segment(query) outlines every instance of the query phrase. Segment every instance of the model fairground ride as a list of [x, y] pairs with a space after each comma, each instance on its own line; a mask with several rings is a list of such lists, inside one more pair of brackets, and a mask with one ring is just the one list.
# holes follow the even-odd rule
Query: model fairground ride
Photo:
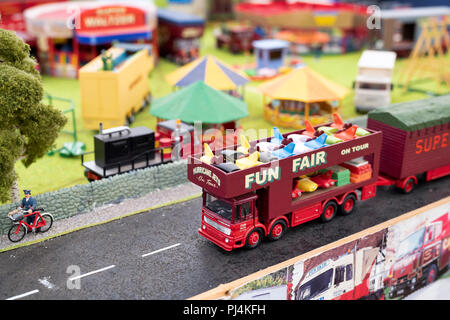
[[175, 88], [185, 87], [198, 81], [202, 81], [214, 89], [223, 91], [233, 96], [242, 98], [244, 94], [244, 87], [250, 80], [246, 75], [238, 70], [213, 56], [208, 55], [197, 59], [184, 66], [179, 68], [166, 76], [166, 80]]
[[165, 57], [179, 65], [183, 65], [192, 61], [199, 57], [200, 41], [204, 31], [205, 20], [199, 17], [181, 12], [162, 9], [158, 9], [158, 39], [160, 55]]
[[394, 184], [406, 193], [412, 192], [418, 176], [425, 175], [427, 181], [450, 174], [450, 159], [448, 155], [448, 137], [450, 133], [450, 95], [398, 105], [369, 113], [368, 129], [347, 123], [333, 122], [307, 129], [282, 134], [274, 127], [274, 137], [247, 142], [244, 136], [241, 144], [212, 152], [205, 150], [205, 154], [197, 154], [188, 158], [188, 179], [203, 189], [202, 221], [198, 233], [223, 249], [230, 251], [239, 247], [256, 248], [265, 236], [273, 241], [280, 239], [288, 228], [316, 219], [326, 222], [331, 221], [337, 213], [347, 216], [353, 212], [358, 200], [366, 200], [376, 196], [377, 186]]
[[[326, 43], [320, 35], [320, 47], [322, 52], [326, 54], [339, 54], [353, 51], [361, 49], [367, 41], [368, 29], [366, 24], [368, 15], [366, 6], [348, 3], [327, 1], [296, 1], [256, 1], [246, 1], [235, 5], [235, 10], [236, 20], [240, 21], [244, 21], [254, 26], [262, 26], [267, 30], [276, 29], [282, 31], [286, 31], [297, 33], [313, 33], [317, 32], [326, 33], [329, 37]], [[314, 52], [317, 48], [318, 42], [312, 45], [305, 44], [302, 40], [299, 49], [304, 53]]]
[[248, 108], [246, 103], [240, 99], [234, 97], [213, 88], [200, 80], [194, 83], [162, 98], [158, 99], [153, 102], [150, 110], [150, 114], [157, 117], [158, 121], [180, 119], [183, 123], [195, 126], [195, 122], [200, 124], [198, 129], [202, 133], [198, 140], [204, 143], [215, 143], [213, 149], [224, 143], [223, 136], [229, 134], [228, 139], [236, 139], [227, 144], [234, 145], [237, 141], [236, 130], [240, 130], [239, 120], [248, 116]]
[[83, 124], [85, 128], [96, 130], [102, 121], [104, 128], [109, 128], [131, 124], [134, 120], [135, 114], [141, 110], [150, 103], [151, 97], [148, 81], [148, 76], [154, 65], [151, 46], [146, 44], [137, 44], [117, 43], [80, 69], [79, 75]]
[[327, 33], [314, 30], [307, 30], [303, 31], [286, 29], [280, 31], [275, 34], [275, 38], [286, 41], [290, 43], [290, 50], [291, 54], [303, 54], [311, 52], [315, 52], [320, 49], [326, 44], [330, 41], [330, 35]]
[[304, 128], [307, 121], [311, 122], [313, 125], [318, 124], [325, 123], [331, 120], [332, 113], [339, 111], [340, 101], [348, 94], [349, 90], [342, 86], [327, 79], [307, 66], [301, 66], [285, 74], [264, 83], [259, 87], [264, 95], [264, 118], [277, 126], [291, 128]]
[[103, 0], [99, 1], [70, 1], [46, 4], [35, 6], [24, 11], [27, 32], [38, 39], [37, 44], [38, 58], [42, 72], [54, 76], [76, 78], [79, 68], [99, 55], [101, 51], [110, 47], [113, 41], [118, 41], [134, 43], [139, 42], [152, 46], [153, 55], [157, 56], [158, 49], [155, 34], [157, 22], [156, 15], [156, 8], [152, 1], [114, 1]]
[[24, 11], [27, 9], [37, 5], [54, 2], [62, 2], [68, 0], [5, 0], [1, 2], [1, 11], [0, 28], [13, 31], [30, 46], [32, 56], [37, 56], [37, 38], [27, 32], [26, 27], [24, 15]]
[[399, 77], [399, 82], [405, 91], [423, 91], [413, 85], [419, 82], [430, 81], [435, 81], [438, 89], [438, 93], [426, 92], [432, 94], [447, 94], [450, 90], [450, 58], [448, 50], [450, 47], [450, 36], [449, 32], [450, 24], [450, 19], [444, 19], [440, 21], [435, 19], [430, 19], [422, 24], [422, 31]]

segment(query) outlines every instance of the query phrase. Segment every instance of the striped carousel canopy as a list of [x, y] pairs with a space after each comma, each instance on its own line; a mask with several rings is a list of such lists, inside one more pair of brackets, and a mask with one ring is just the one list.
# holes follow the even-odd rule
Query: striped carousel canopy
[[245, 84], [250, 81], [246, 75], [214, 57], [209, 55], [201, 57], [167, 75], [166, 80], [172, 85], [178, 87], [184, 87], [189, 85], [198, 81], [202, 81], [213, 88], [219, 90], [233, 90]]

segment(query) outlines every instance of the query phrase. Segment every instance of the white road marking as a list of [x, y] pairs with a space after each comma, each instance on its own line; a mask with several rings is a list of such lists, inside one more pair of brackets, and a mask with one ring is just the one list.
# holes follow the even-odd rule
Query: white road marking
[[75, 280], [91, 275], [97, 273], [110, 269], [115, 267], [115, 265], [112, 265], [104, 268], [89, 272], [89, 273], [84, 274], [67, 279], [71, 281]]
[[35, 290], [12, 297], [11, 297], [5, 300], [14, 300], [22, 298], [39, 292], [39, 290], [37, 289]]
[[43, 285], [49, 289], [53, 289], [54, 287], [54, 286], [48, 279], [51, 277], [45, 277], [42, 279], [38, 279], [39, 282]]
[[146, 254], [144, 254], [141, 256], [144, 257], [151, 255], [167, 250], [178, 246], [182, 244], [181, 243], [178, 243], [173, 245], [154, 251]]

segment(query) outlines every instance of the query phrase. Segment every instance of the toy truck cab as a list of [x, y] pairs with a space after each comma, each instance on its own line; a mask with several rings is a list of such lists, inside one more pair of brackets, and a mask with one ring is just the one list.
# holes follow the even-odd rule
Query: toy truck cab
[[427, 225], [422, 227], [401, 241], [396, 254], [396, 259], [390, 270], [388, 279], [390, 287], [389, 296], [391, 298], [406, 294], [421, 285], [432, 283], [437, 278], [438, 272], [448, 265], [449, 261], [449, 251], [447, 247], [449, 237], [448, 218], [449, 213], [447, 213]]
[[[256, 194], [250, 193], [249, 194], [229, 199], [223, 199], [206, 192], [203, 195], [202, 221], [199, 233], [206, 238], [227, 250], [231, 250], [235, 246], [242, 246], [245, 242], [248, 230], [253, 229], [257, 224], [257, 213], [255, 203], [257, 198]], [[249, 246], [256, 246], [263, 237], [261, 233], [256, 232], [249, 238]]]
[[355, 94], [354, 103], [357, 111], [362, 112], [367, 112], [377, 107], [389, 105], [391, 101], [390, 94], [392, 87], [392, 75], [396, 57], [396, 52], [384, 51], [365, 50], [362, 55], [358, 63], [358, 74], [354, 83]]
[[[188, 157], [188, 179], [203, 189], [203, 199], [202, 220], [199, 234], [224, 249], [230, 251], [241, 247], [254, 248], [259, 245], [264, 237], [277, 241], [288, 228], [319, 218], [326, 222], [331, 221], [338, 211], [347, 216], [354, 210], [356, 200], [365, 200], [375, 196], [381, 144], [381, 132], [370, 131], [369, 135], [330, 145], [306, 152], [277, 159], [261, 159], [252, 165], [250, 156], [240, 155], [237, 145], [223, 149], [217, 148], [211, 158], [223, 156], [224, 162], [211, 164], [203, 160], [208, 156], [201, 153]], [[316, 174], [318, 171], [334, 167], [336, 172], [347, 170], [347, 180], [340, 178], [340, 183], [325, 186], [313, 192], [305, 192], [293, 198], [293, 186], [298, 184], [299, 179], [309, 180], [303, 176]], [[361, 159], [363, 167], [368, 167], [368, 172], [352, 174], [344, 167], [337, 166], [354, 159]], [[268, 138], [249, 142], [249, 149], [255, 149], [257, 144], [270, 142], [275, 138]], [[299, 134], [305, 130], [299, 130], [284, 135], [284, 139], [290, 134]], [[240, 165], [237, 170], [234, 161]]]

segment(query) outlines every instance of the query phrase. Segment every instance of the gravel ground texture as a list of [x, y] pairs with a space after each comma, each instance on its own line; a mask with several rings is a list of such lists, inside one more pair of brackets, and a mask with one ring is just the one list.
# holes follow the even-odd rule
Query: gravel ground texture
[[151, 208], [168, 204], [185, 199], [201, 195], [201, 188], [189, 182], [175, 187], [154, 191], [140, 198], [130, 199], [125, 200], [119, 204], [111, 204], [97, 208], [93, 211], [76, 215], [71, 217], [54, 221], [50, 230], [45, 233], [28, 233], [21, 242], [14, 243], [9, 240], [7, 235], [0, 236], [0, 251], [5, 251], [12, 247], [27, 245], [45, 238], [62, 235], [81, 228], [102, 223], [122, 217], [136, 212], [143, 211]]

